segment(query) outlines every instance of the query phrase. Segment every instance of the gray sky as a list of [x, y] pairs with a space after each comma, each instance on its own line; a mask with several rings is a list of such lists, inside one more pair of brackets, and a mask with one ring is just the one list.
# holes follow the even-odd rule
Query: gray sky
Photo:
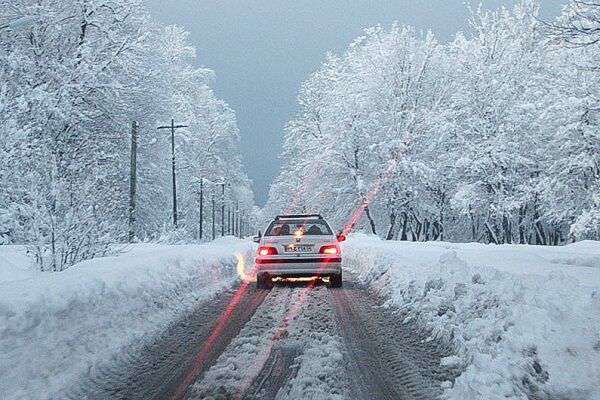
[[[361, 34], [364, 28], [378, 24], [388, 26], [395, 20], [426, 30], [432, 30], [440, 40], [449, 40], [457, 31], [466, 29], [467, 10], [463, 0], [221, 0], [145, 0], [157, 19], [163, 23], [180, 25], [190, 32], [192, 42], [198, 49], [199, 63], [214, 70], [217, 76], [215, 87], [216, 94], [229, 103], [236, 112], [241, 133], [243, 160], [249, 176], [253, 180], [256, 199], [261, 206], [266, 200], [269, 185], [278, 171], [283, 129], [296, 110], [296, 98], [301, 82], [318, 67], [327, 51], [341, 53], [350, 42]], [[546, 18], [556, 15], [566, 0], [542, 0], [542, 13]], [[511, 6], [516, 0], [484, 0], [485, 7]]]

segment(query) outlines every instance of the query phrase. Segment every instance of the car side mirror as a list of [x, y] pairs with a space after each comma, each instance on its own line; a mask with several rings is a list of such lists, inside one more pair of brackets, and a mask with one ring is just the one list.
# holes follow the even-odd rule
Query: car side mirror
[[337, 235], [337, 240], [338, 242], [342, 242], [346, 240], [346, 236], [341, 232], [340, 231]]
[[253, 241], [256, 243], [259, 243], [262, 237], [262, 234], [260, 230], [259, 230], [257, 234], [258, 235], [253, 237]]

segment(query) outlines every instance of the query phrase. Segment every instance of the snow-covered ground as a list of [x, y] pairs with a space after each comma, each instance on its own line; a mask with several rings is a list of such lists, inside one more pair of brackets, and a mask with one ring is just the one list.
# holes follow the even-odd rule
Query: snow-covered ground
[[25, 246], [9, 245], [2, 245], [0, 248], [0, 283], [4, 283], [32, 278], [37, 273], [32, 264], [32, 260], [27, 255]]
[[[344, 245], [345, 266], [388, 301], [385, 305], [400, 313], [404, 320], [417, 320], [431, 329], [431, 337], [451, 342], [457, 355], [442, 359], [442, 363], [463, 371], [454, 383], [445, 382], [445, 398], [456, 400], [526, 398], [600, 400], [600, 242], [582, 242], [562, 247], [475, 244], [388, 242], [364, 235], [354, 235]], [[61, 397], [57, 394], [74, 383], [83, 372], [93, 371], [132, 344], [141, 346], [194, 305], [237, 282], [235, 254], [247, 254], [253, 250], [253, 243], [227, 238], [208, 245], [187, 245], [137, 244], [125, 249], [120, 255], [87, 261], [60, 273], [39, 273], [31, 267], [22, 246], [0, 246], [0, 397], [4, 399], [45, 399]], [[343, 376], [343, 343], [334, 330], [335, 320], [323, 286], [309, 291], [284, 288], [274, 289], [257, 313], [193, 390], [199, 396], [221, 386], [243, 392], [248, 385], [260, 392], [263, 368], [278, 357], [291, 358], [281, 365], [290, 365], [296, 373], [279, 372], [282, 386], [277, 398], [302, 398], [308, 394], [327, 393], [326, 398], [347, 397], [348, 380], [328, 381], [321, 376]]]
[[22, 246], [0, 246], [0, 398], [5, 399], [47, 399], [71, 384], [83, 372], [96, 368], [127, 345], [141, 345], [200, 300], [208, 299], [217, 292], [232, 285], [237, 279], [235, 254], [244, 254], [253, 249], [250, 243], [226, 237], [209, 245], [178, 245], [139, 244], [130, 246], [117, 256], [100, 258], [84, 262], [60, 273], [36, 273], [30, 266]]
[[526, 399], [528, 393], [538, 398], [600, 400], [600, 242], [582, 242], [562, 247], [508, 245], [498, 246], [478, 244], [388, 242], [364, 235], [354, 235], [344, 246], [348, 267], [358, 275], [360, 280], [388, 299], [388, 305], [396, 307], [409, 319], [417, 318], [432, 329], [432, 337], [442, 338], [452, 343], [458, 355], [444, 359], [443, 363], [461, 368], [463, 372], [453, 385], [447, 382], [447, 399]]

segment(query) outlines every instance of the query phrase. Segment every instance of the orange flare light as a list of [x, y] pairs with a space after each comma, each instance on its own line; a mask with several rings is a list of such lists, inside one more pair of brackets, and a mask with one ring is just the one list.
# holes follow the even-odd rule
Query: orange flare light
[[236, 266], [236, 271], [238, 275], [238, 276], [242, 282], [247, 283], [251, 281], [251, 279], [250, 275], [246, 273], [245, 260], [244, 256], [240, 253], [236, 253], [235, 256], [237, 261]]

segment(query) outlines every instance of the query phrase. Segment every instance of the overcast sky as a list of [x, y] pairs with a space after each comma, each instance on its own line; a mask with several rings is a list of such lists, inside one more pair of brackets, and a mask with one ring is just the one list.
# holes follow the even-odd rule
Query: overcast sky
[[[296, 98], [301, 82], [318, 67], [327, 51], [341, 53], [350, 42], [361, 34], [364, 28], [378, 24], [388, 26], [395, 20], [426, 30], [432, 30], [440, 40], [450, 40], [457, 31], [466, 29], [467, 9], [463, 0], [145, 0], [156, 18], [163, 23], [180, 25], [191, 32], [191, 40], [198, 50], [199, 64], [213, 69], [216, 73], [215, 89], [218, 96], [228, 102], [236, 112], [241, 133], [243, 160], [253, 185], [257, 202], [262, 205], [266, 200], [269, 185], [278, 171], [283, 129], [296, 110]], [[542, 0], [542, 13], [546, 18], [558, 14], [566, 0]], [[511, 6], [516, 0], [484, 0], [485, 7]]]

